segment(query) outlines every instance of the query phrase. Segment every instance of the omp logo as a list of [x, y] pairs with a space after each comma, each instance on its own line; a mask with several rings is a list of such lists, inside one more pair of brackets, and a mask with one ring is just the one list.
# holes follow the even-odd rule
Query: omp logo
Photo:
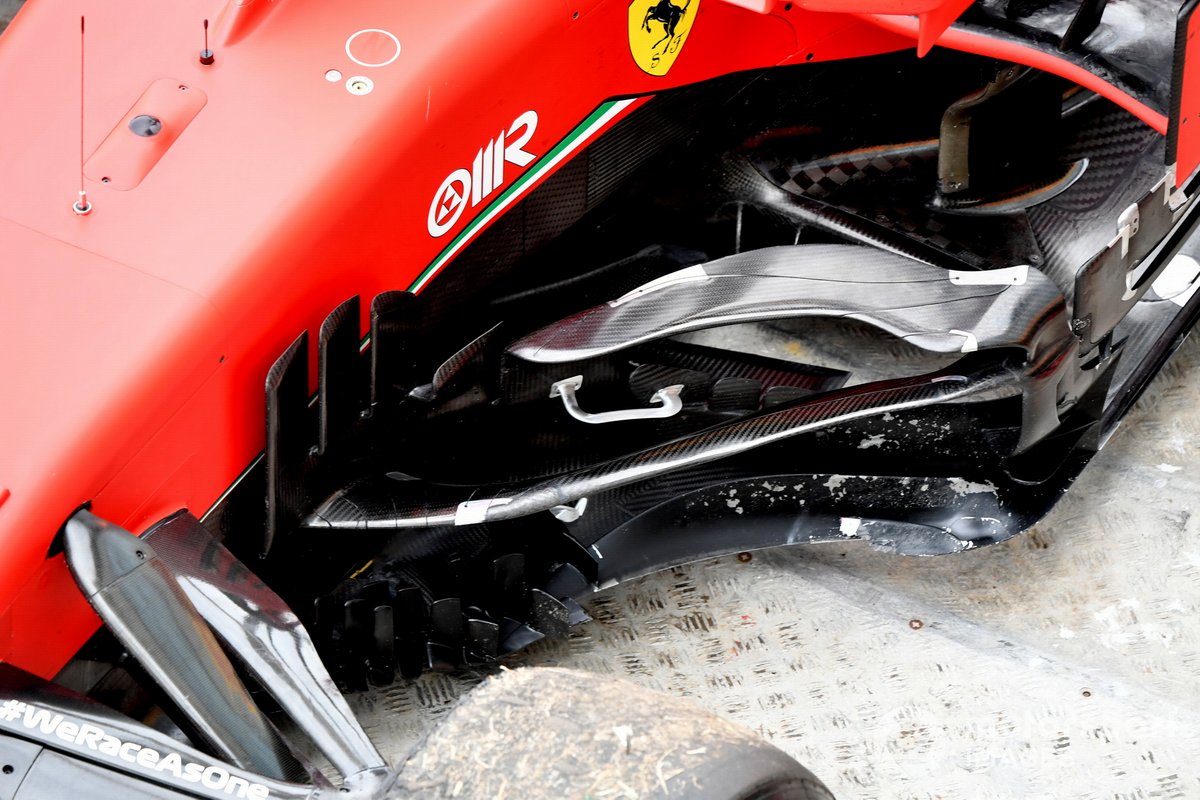
[[183, 756], [175, 752], [162, 753], [134, 742], [123, 741], [95, 725], [70, 721], [61, 714], [16, 700], [9, 700], [0, 705], [0, 721], [15, 723], [18, 719], [27, 730], [39, 729], [43, 735], [55, 737], [78, 748], [82, 747], [134, 765], [147, 773], [169, 773], [177, 779], [222, 792], [232, 797], [248, 800], [265, 800], [270, 797], [269, 787], [232, 773], [217, 765], [207, 765], [184, 760]]
[[519, 167], [527, 166], [536, 156], [524, 149], [536, 130], [538, 118], [534, 111], [527, 111], [516, 118], [506, 131], [502, 131], [475, 154], [470, 171], [461, 167], [448, 175], [436, 192], [429, 208], [427, 223], [429, 234], [434, 237], [440, 237], [452, 229], [468, 205], [474, 208], [505, 182], [505, 164], [509, 163]]

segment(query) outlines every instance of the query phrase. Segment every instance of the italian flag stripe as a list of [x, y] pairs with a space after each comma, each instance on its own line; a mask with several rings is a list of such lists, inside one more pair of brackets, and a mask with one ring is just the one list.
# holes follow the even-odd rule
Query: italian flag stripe
[[634, 99], [606, 102], [600, 106], [556, 145], [531, 168], [517, 179], [466, 226], [446, 247], [409, 287], [410, 292], [419, 293], [434, 276], [471, 240], [489, 223], [542, 178], [628, 108], [638, 101]]

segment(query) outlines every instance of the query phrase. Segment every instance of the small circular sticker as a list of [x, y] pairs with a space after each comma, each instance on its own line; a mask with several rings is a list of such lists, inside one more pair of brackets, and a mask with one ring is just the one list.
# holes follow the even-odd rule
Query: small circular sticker
[[400, 56], [401, 46], [397, 37], [390, 32], [382, 29], [365, 29], [352, 34], [347, 40], [345, 46], [346, 53], [350, 60], [363, 67], [373, 68], [386, 66], [394, 62]]

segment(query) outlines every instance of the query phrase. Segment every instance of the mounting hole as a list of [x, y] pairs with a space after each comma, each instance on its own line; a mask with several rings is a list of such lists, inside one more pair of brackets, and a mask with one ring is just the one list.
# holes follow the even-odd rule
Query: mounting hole
[[140, 550], [135, 550], [135, 556], [140, 560], [145, 560], [145, 555], [144, 551]]
[[805, 61], [812, 61], [814, 57], [814, 53], [809, 52], [811, 53], [806, 54], [805, 59]]
[[348, 92], [354, 95], [365, 95], [370, 93], [374, 89], [374, 84], [372, 80], [364, 76], [353, 76], [347, 79], [345, 86]]
[[9, 764], [5, 764], [0, 770], [3, 774], [8, 775], [12, 774], [14, 771], [14, 767]]
[[178, 88], [181, 91], [187, 91], [189, 87], [185, 85], [179, 85]]
[[111, 182], [111, 178], [107, 176], [105, 176], [101, 178], [101, 182], [106, 184]]
[[342, 79], [343, 75], [341, 71], [336, 69], [329, 69], [323, 74], [326, 80], [332, 83], [338, 82]]
[[785, 3], [784, 7], [784, 11], [787, 12], [792, 10], [793, 6], [794, 5], [791, 2]]
[[361, 66], [372, 68], [387, 66], [395, 61], [400, 56], [401, 46], [397, 37], [389, 31], [378, 29], [364, 29], [353, 34], [346, 40], [345, 51], [350, 60]]

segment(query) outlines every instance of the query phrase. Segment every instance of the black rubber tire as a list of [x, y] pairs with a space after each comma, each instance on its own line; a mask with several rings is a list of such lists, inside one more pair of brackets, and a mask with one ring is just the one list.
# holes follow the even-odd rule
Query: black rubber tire
[[467, 695], [402, 765], [388, 798], [555, 798], [610, 798], [724, 800], [830, 800], [834, 796], [801, 764], [750, 732], [683, 701], [612, 678], [559, 668], [530, 668], [500, 673]]

